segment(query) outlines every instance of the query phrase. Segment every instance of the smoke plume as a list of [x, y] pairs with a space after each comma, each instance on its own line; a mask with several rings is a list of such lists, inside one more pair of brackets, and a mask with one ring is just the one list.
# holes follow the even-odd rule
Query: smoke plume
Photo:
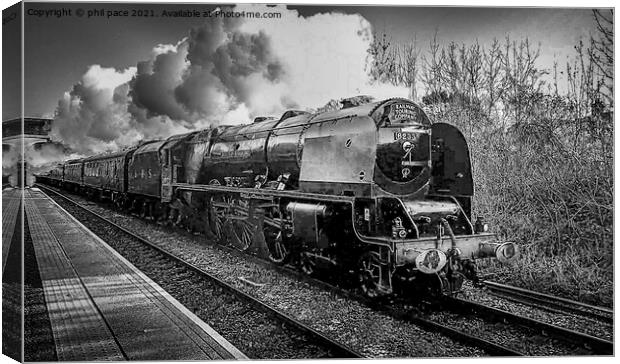
[[120, 149], [146, 139], [160, 138], [217, 124], [238, 124], [250, 122], [254, 116], [279, 115], [288, 108], [315, 109], [331, 100], [361, 94], [383, 97], [407, 96], [407, 90], [384, 85], [371, 85], [365, 67], [368, 61], [367, 50], [372, 40], [371, 24], [360, 15], [330, 13], [304, 17], [284, 6], [240, 5], [231, 10], [258, 12], [281, 12], [281, 18], [274, 19], [209, 18], [200, 26], [189, 30], [188, 35], [176, 44], [156, 45], [148, 59], [137, 63], [135, 67], [122, 70], [93, 65], [59, 102], [53, 125], [52, 135], [76, 153], [89, 154]]
[[21, 146], [10, 146], [6, 144], [3, 144], [2, 153], [2, 176], [9, 176], [9, 181], [11, 185], [17, 185], [17, 165], [19, 158], [19, 152], [18, 148], [21, 148]]
[[34, 174], [46, 172], [55, 167], [58, 163], [58, 161], [64, 158], [69, 159], [79, 158], [84, 156], [73, 152], [61, 144], [59, 143], [40, 143], [28, 148], [26, 155], [25, 161], [28, 165], [29, 172]]
[[128, 108], [128, 83], [135, 74], [135, 68], [128, 69], [120, 72], [110, 68], [104, 68], [98, 65], [92, 65], [70, 92], [65, 93], [58, 105], [55, 118], [52, 124], [51, 137], [82, 153], [97, 153], [109, 150], [113, 150], [133, 142], [139, 137], [138, 132], [134, 128]]

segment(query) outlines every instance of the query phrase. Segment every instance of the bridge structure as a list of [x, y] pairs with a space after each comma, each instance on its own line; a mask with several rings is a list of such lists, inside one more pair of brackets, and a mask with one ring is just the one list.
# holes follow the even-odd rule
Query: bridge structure
[[50, 141], [49, 132], [50, 133], [53, 119], [39, 118], [17, 118], [8, 120], [2, 122], [2, 136], [3, 144], [15, 144], [12, 142], [24, 139], [30, 139], [38, 143]]
[[3, 185], [7, 179], [11, 185], [23, 186], [27, 168], [23, 153], [31, 149], [34, 145], [42, 143], [47, 143], [51, 141], [50, 134], [53, 119], [25, 117], [27, 118], [16, 118], [4, 121], [2, 124], [2, 134], [3, 154], [10, 154], [11, 158], [3, 158], [3, 162], [10, 161], [11, 165], [3, 165]]

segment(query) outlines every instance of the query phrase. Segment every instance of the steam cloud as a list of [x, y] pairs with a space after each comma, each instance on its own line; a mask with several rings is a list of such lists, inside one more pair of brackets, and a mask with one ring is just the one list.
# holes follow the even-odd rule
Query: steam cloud
[[136, 67], [120, 70], [93, 65], [59, 102], [53, 124], [52, 136], [76, 153], [88, 155], [136, 144], [140, 140], [160, 138], [217, 124], [238, 124], [250, 122], [253, 117], [261, 115], [279, 115], [289, 108], [314, 109], [331, 100], [363, 93], [378, 97], [407, 96], [407, 89], [370, 84], [366, 70], [368, 46], [372, 40], [371, 24], [361, 16], [331, 13], [304, 17], [284, 6], [243, 5], [235, 7], [234, 11], [281, 12], [281, 19], [210, 18], [201, 26], [190, 30], [188, 36], [174, 45], [158, 45], [153, 49], [150, 59], [137, 63]]
[[11, 185], [17, 184], [17, 166], [19, 154], [17, 147], [11, 147], [3, 144], [2, 157], [2, 176], [9, 176], [9, 181]]

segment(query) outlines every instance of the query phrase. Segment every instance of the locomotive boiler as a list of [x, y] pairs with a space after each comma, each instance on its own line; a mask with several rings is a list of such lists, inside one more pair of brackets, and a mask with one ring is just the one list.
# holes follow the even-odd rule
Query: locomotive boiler
[[235, 126], [219, 126], [146, 144], [126, 152], [128, 190], [121, 196], [128, 206], [156, 219], [172, 222], [217, 238], [219, 242], [269, 258], [274, 262], [294, 264], [306, 273], [353, 278], [367, 295], [373, 297], [391, 293], [406, 296], [420, 296], [428, 294], [453, 294], [459, 290], [464, 278], [476, 279], [476, 258], [494, 258], [506, 263], [517, 258], [517, 248], [514, 243], [498, 241], [495, 235], [488, 233], [482, 221], [472, 223], [471, 202], [474, 191], [469, 153], [466, 140], [457, 128], [448, 124], [431, 122], [421, 107], [406, 99], [388, 99], [316, 114], [299, 111], [287, 111], [279, 118], [259, 118], [250, 124]]

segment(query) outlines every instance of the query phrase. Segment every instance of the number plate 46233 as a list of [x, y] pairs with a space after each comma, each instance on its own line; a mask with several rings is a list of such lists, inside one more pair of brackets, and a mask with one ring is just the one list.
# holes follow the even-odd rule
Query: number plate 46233
[[416, 133], [400, 132], [394, 132], [394, 140], [415, 140], [417, 139], [417, 135]]

